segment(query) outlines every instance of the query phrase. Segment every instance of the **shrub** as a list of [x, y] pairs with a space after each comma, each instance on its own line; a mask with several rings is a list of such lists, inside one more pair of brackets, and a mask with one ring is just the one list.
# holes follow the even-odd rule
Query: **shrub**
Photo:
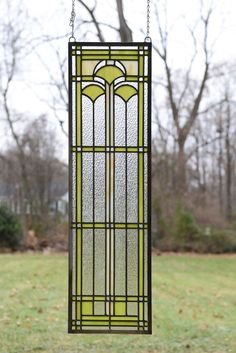
[[176, 230], [175, 230], [177, 238], [179, 238], [185, 241], [190, 241], [194, 240], [198, 238], [201, 232], [199, 227], [194, 217], [190, 212], [180, 210], [177, 214], [176, 226]]
[[0, 206], [0, 246], [4, 247], [8, 247], [12, 249], [16, 249], [19, 246], [22, 239], [22, 231], [20, 223], [18, 218], [4, 206]]
[[204, 252], [217, 253], [235, 253], [236, 251], [236, 236], [234, 231], [226, 230], [212, 230], [210, 235], [204, 237]]
[[224, 229], [218, 229], [214, 227], [210, 223], [202, 225], [197, 222], [194, 214], [184, 208], [185, 207], [177, 202], [176, 208], [168, 214], [163, 214], [162, 208], [154, 208], [154, 223], [153, 240], [152, 245], [162, 251], [187, 252], [210, 253], [231, 253], [236, 252], [236, 234], [235, 227], [232, 226]]

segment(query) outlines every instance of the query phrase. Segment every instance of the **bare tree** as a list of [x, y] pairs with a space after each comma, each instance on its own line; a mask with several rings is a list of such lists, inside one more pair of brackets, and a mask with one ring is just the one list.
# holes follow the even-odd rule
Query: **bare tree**
[[[46, 98], [40, 98], [44, 103], [48, 105], [49, 109], [52, 111], [60, 126], [61, 130], [66, 137], [68, 137], [68, 134], [65, 128], [64, 123], [62, 116], [63, 113], [68, 113], [68, 98], [67, 75], [67, 58], [61, 52], [57, 46], [53, 41], [49, 39], [47, 44], [53, 53], [55, 59], [54, 71], [52, 68], [43, 58], [39, 51], [36, 52], [38, 58], [43, 67], [46, 71], [48, 78], [47, 87], [48, 87], [50, 99]], [[45, 85], [45, 81], [43, 84]]]
[[43, 218], [48, 218], [50, 207], [53, 201], [55, 201], [58, 196], [62, 196], [67, 190], [67, 168], [64, 163], [59, 161], [57, 156], [59, 148], [59, 143], [54, 128], [49, 126], [47, 116], [40, 116], [31, 123], [26, 126], [23, 134], [22, 135], [22, 143], [24, 147], [24, 151], [27, 158], [27, 174], [29, 179], [33, 197], [31, 205], [32, 213], [38, 215], [43, 221]]
[[25, 23], [28, 15], [22, 10], [21, 3], [13, 9], [9, 1], [6, 2], [6, 15], [3, 22], [1, 24], [2, 29], [1, 32], [1, 43], [0, 41], [2, 57], [1, 72], [3, 77], [0, 91], [3, 111], [3, 118], [7, 123], [12, 137], [18, 149], [18, 158], [20, 170], [22, 199], [21, 210], [22, 223], [25, 237], [27, 231], [27, 227], [25, 215], [26, 215], [26, 206], [24, 201], [26, 198], [30, 199], [30, 187], [26, 170], [26, 161], [23, 148], [17, 128], [16, 123], [22, 120], [22, 116], [12, 109], [10, 102], [11, 91], [13, 84], [18, 72], [18, 65], [20, 60], [28, 49], [29, 40], [26, 40], [24, 44], [25, 34]]
[[59, 160], [57, 156], [59, 148], [58, 142], [55, 133], [55, 129], [50, 127], [45, 116], [40, 116], [32, 122], [26, 125], [20, 137], [21, 143], [21, 147], [24, 153], [24, 158], [27, 160], [25, 172], [27, 176], [27, 180], [30, 187], [31, 197], [25, 194], [22, 185], [21, 166], [19, 156], [19, 151], [17, 146], [13, 146], [4, 152], [5, 159], [0, 161], [0, 166], [2, 171], [0, 175], [0, 185], [4, 185], [7, 196], [6, 202], [11, 209], [17, 213], [22, 214], [22, 205], [24, 205], [24, 215], [27, 219], [27, 225], [33, 227], [35, 222], [41, 229], [45, 229], [51, 217], [50, 213], [54, 203], [67, 192], [67, 165]]
[[[86, 10], [91, 18], [91, 22], [95, 27], [97, 36], [100, 42], [104, 42], [105, 40], [105, 38], [103, 32], [101, 28], [101, 24], [97, 19], [97, 17], [95, 13], [97, 5], [97, 1], [96, 0], [94, 6], [90, 8], [86, 3], [86, 2], [82, 0], [78, 0], [78, 1]], [[87, 23], [87, 21], [84, 21], [82, 22]]]
[[[22, 63], [35, 49], [36, 44], [39, 43], [39, 38], [32, 38], [29, 29], [32, 25], [33, 21], [28, 15], [21, 1], [14, 5], [8, 0], [5, 2], [4, 17], [1, 19], [0, 50], [1, 55], [0, 68], [1, 75], [0, 100], [2, 114], [1, 119], [5, 122], [11, 137], [14, 142], [16, 149], [13, 159], [9, 158], [9, 165], [14, 162], [18, 166], [17, 171], [17, 192], [20, 196], [19, 199], [20, 203], [19, 207], [24, 235], [24, 240], [26, 239], [28, 227], [27, 222], [27, 206], [34, 204], [34, 196], [32, 190], [31, 180], [28, 171], [28, 157], [25, 148], [25, 142], [22, 135], [22, 129], [28, 117], [23, 113], [16, 110], [13, 103], [15, 84], [17, 80], [22, 79], [20, 69]], [[3, 161], [10, 157], [2, 152], [1, 155]]]
[[202, 47], [204, 54], [204, 63], [201, 78], [198, 84], [194, 79], [193, 81], [192, 72], [193, 65], [198, 53], [197, 48], [197, 39], [194, 32], [195, 28], [189, 28], [190, 34], [195, 48], [191, 59], [189, 65], [186, 70], [181, 72], [181, 79], [175, 75], [169, 61], [169, 35], [167, 25], [161, 25], [159, 6], [156, 4], [156, 12], [159, 40], [159, 45], [154, 44], [153, 46], [156, 52], [163, 62], [165, 75], [165, 86], [168, 104], [173, 123], [176, 130], [178, 147], [177, 162], [177, 176], [179, 193], [181, 196], [186, 189], [186, 153], [185, 149], [187, 140], [196, 120], [197, 119], [206, 88], [206, 84], [209, 78], [210, 63], [211, 57], [211, 51], [209, 47], [208, 35], [211, 17], [213, 10], [210, 7], [205, 15], [201, 12], [199, 22], [203, 29], [203, 42]]

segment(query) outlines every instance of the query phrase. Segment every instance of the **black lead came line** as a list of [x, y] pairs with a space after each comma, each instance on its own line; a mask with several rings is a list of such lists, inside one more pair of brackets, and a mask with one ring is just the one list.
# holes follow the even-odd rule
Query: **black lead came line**
[[[144, 268], [145, 270], [145, 232], [144, 228], [145, 218], [145, 206], [146, 208], [145, 201], [145, 161], [144, 154], [142, 154], [142, 165], [143, 163], [142, 171], [143, 175], [142, 176], [143, 183], [142, 188], [143, 210], [143, 235], [142, 256], [143, 260], [142, 273], [143, 278], [142, 287], [142, 298], [144, 295], [144, 286], [145, 280], [146, 278]], [[145, 119], [147, 119], [145, 112], [146, 97], [145, 94], [145, 83], [143, 80], [143, 108], [142, 106], [143, 112], [142, 131], [143, 131], [142, 138], [142, 146], [144, 149], [144, 145], [145, 137], [144, 139], [145, 131]], [[144, 330], [145, 307], [145, 304], [146, 303], [142, 302], [142, 307], [143, 315], [142, 320], [143, 328]], [[145, 74], [145, 60], [146, 56], [144, 55], [143, 55], [143, 59], [142, 61], [143, 65], [142, 69], [143, 75], [144, 78]], [[144, 53], [144, 47], [143, 49], [143, 53]]]
[[[109, 166], [108, 170], [109, 174], [109, 196], [108, 200], [109, 214], [109, 330], [111, 330], [111, 271], [111, 265], [112, 267], [111, 258], [111, 226], [110, 228], [111, 222], [111, 162], [112, 164], [111, 155], [111, 151], [108, 155], [109, 162]], [[111, 95], [111, 86], [112, 85], [108, 84], [108, 92], [109, 110], [108, 114], [109, 120], [109, 142], [108, 144], [110, 148], [111, 144], [111, 103], [110, 99]], [[109, 46], [109, 59], [111, 59], [111, 49]]]
[[[77, 114], [78, 104], [77, 100], [78, 90], [78, 85], [76, 81], [75, 86], [75, 109], [74, 113], [75, 117], [75, 131], [76, 140], [75, 142], [77, 146], [78, 142], [78, 135], [77, 137], [78, 131], [78, 120]], [[75, 244], [76, 264], [75, 263], [76, 269], [75, 268], [76, 285], [76, 296], [78, 292], [78, 243], [77, 245], [78, 239], [78, 233], [76, 229], [75, 236], [75, 241], [74, 239]], [[76, 189], [76, 222], [78, 218], [78, 202], [77, 198], [81, 196], [77, 194], [78, 182], [78, 175], [77, 154], [75, 157], [75, 169], [76, 181], [75, 185]], [[77, 323], [78, 308], [78, 304], [76, 300], [75, 305], [75, 317]], [[77, 56], [76, 54], [75, 61], [75, 74], [77, 78], [78, 67], [77, 69]], [[80, 306], [80, 301], [79, 304]]]
[[[69, 281], [68, 285], [69, 289], [68, 294], [68, 332], [72, 332], [72, 319], [73, 321], [72, 305], [76, 305], [72, 303], [73, 281], [73, 259], [72, 255], [73, 243], [73, 231], [71, 228], [69, 231], [69, 241], [68, 276]], [[68, 72], [69, 92], [68, 90], [69, 95], [68, 100], [69, 98], [69, 146], [72, 141], [72, 102], [73, 98], [72, 91], [72, 79], [71, 81], [72, 73], [72, 60], [71, 49], [68, 45]], [[72, 201], [72, 157], [70, 149], [68, 149], [69, 155], [69, 197]], [[71, 226], [72, 216], [72, 206], [70, 201], [69, 206], [69, 217], [68, 222]]]
[[[105, 228], [105, 235], [104, 233], [105, 239], [105, 300], [104, 305], [105, 315], [107, 315], [107, 231]], [[105, 177], [105, 193], [104, 197], [105, 209], [105, 223], [107, 223], [107, 157], [108, 156], [104, 155], [104, 159]], [[104, 109], [105, 115], [105, 148], [107, 145], [107, 112], [106, 97], [105, 95], [104, 105], [105, 105]]]
[[[93, 260], [92, 258], [93, 264], [93, 283], [92, 281], [93, 297], [92, 310], [93, 316], [95, 313], [95, 305], [94, 301], [95, 291], [95, 228], [93, 228]], [[93, 181], [93, 225], [95, 222], [95, 152], [93, 152], [93, 177], [92, 175]], [[93, 122], [93, 145], [95, 145], [95, 102], [92, 102], [92, 106]]]
[[[127, 238], [128, 234], [127, 225], [128, 220], [127, 200], [128, 195], [127, 188], [128, 179], [127, 176], [127, 154], [125, 154], [125, 222], [126, 226], [125, 231], [125, 290], [126, 300], [125, 307], [126, 317], [127, 315], [127, 310], [128, 302], [127, 304], [128, 288], [128, 243]], [[127, 149], [127, 102], [125, 102], [125, 145]]]
[[[80, 245], [80, 249], [81, 257], [80, 261], [81, 261], [80, 271], [81, 289], [80, 287], [81, 295], [83, 294], [83, 230], [81, 227], [81, 231], [80, 238], [81, 236]], [[83, 222], [83, 152], [81, 155], [81, 173], [80, 171], [81, 179], [81, 186], [80, 195], [81, 201], [80, 205], [81, 211], [80, 209], [81, 215], [81, 222]], [[82, 106], [83, 108], [82, 96], [81, 92], [82, 86], [80, 86], [80, 135], [81, 145], [83, 145], [83, 125]], [[80, 328], [83, 329], [82, 322], [82, 297], [80, 300]], [[80, 64], [80, 78], [82, 75], [82, 57], [81, 55]], [[79, 84], [82, 85], [82, 83]]]

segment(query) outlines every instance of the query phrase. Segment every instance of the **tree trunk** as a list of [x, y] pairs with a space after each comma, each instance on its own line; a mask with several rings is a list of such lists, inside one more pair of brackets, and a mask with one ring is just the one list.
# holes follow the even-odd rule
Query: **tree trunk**
[[223, 188], [222, 167], [223, 155], [222, 138], [222, 134], [223, 130], [222, 125], [222, 119], [220, 114], [219, 127], [218, 126], [219, 139], [219, 147], [218, 166], [218, 186], [219, 204], [220, 212], [222, 215], [223, 211]]
[[116, 0], [117, 4], [117, 8], [119, 20], [119, 28], [120, 38], [122, 42], [132, 42], [133, 40], [132, 36], [132, 32], [128, 26], [124, 16], [123, 1], [121, 0]]
[[198, 186], [199, 191], [201, 192], [201, 177], [200, 166], [200, 162], [199, 145], [199, 140], [198, 136], [195, 136], [196, 146], [196, 175]]
[[186, 166], [185, 145], [185, 141], [178, 140], [178, 145], [177, 164], [177, 193], [180, 198], [182, 198], [184, 195], [186, 191]]
[[23, 236], [22, 243], [23, 247], [25, 247], [27, 238], [28, 230], [27, 217], [26, 204], [26, 200], [24, 190], [23, 192], [22, 187], [19, 191], [19, 210], [21, 223]]
[[226, 216], [228, 220], [231, 220], [232, 211], [231, 196], [231, 187], [232, 181], [231, 177], [232, 169], [232, 158], [231, 154], [230, 137], [230, 136], [231, 115], [229, 102], [227, 102], [227, 118], [226, 135], [225, 139], [226, 157]]

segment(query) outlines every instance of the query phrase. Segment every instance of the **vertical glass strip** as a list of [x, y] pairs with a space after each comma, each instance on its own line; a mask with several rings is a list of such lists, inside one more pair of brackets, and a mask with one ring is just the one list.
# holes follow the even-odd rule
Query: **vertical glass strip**
[[82, 204], [81, 200], [82, 200], [82, 163], [82, 157], [81, 153], [78, 153], [77, 156], [77, 193], [77, 223], [81, 223]]
[[77, 114], [76, 118], [77, 130], [77, 135], [76, 133], [77, 139], [77, 146], [81, 146], [81, 129], [82, 125], [81, 108], [81, 83], [77, 83]]

